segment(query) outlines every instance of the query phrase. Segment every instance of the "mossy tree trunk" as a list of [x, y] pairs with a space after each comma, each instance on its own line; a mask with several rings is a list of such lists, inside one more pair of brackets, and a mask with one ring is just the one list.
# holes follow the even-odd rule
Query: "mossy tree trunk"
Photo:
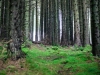
[[17, 60], [18, 58], [22, 57], [21, 44], [21, 40], [22, 36], [21, 31], [21, 26], [23, 26], [21, 22], [22, 22], [23, 18], [22, 17], [22, 11], [21, 11], [23, 7], [22, 4], [24, 1], [22, 0], [16, 0], [18, 1], [14, 0], [11, 0], [10, 4], [11, 3], [10, 5], [11, 9], [10, 7], [11, 13], [10, 11], [11, 21], [10, 19], [11, 29], [10, 34], [12, 41], [11, 40], [9, 47], [10, 45], [10, 51], [12, 54], [11, 53], [13, 60]]

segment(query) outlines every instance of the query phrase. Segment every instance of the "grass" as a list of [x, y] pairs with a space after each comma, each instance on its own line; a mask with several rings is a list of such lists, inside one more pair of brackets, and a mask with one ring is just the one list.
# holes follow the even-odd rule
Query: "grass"
[[[100, 75], [100, 69], [98, 64], [99, 64], [96, 60], [92, 55], [91, 51], [91, 47], [90, 46], [82, 47], [69, 47], [71, 48], [63, 47], [65, 48], [58, 46], [59, 47], [55, 46], [51, 46], [37, 45], [39, 46], [35, 45], [31, 48], [31, 50], [28, 48], [22, 48], [22, 51], [26, 53], [26, 58], [24, 58], [25, 62], [20, 64], [20, 66], [24, 67], [24, 70], [20, 71], [17, 71], [15, 67], [11, 65], [10, 67], [8, 64], [8, 67], [0, 71], [0, 75], [6, 75], [7, 73], [7, 69], [10, 68], [10, 71], [14, 73], [11, 75]], [[16, 71], [12, 70], [14, 68]]]

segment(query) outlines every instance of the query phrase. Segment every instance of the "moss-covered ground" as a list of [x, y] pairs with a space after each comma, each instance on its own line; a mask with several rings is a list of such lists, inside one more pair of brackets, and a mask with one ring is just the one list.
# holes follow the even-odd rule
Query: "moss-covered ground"
[[[93, 57], [91, 51], [91, 46], [81, 47], [73, 46], [75, 47], [69, 47], [53, 46], [47, 46], [40, 44], [42, 45], [36, 44], [38, 45], [33, 44], [31, 48], [22, 48], [22, 51], [25, 52], [26, 56], [26, 57], [21, 59], [17, 61], [11, 61], [10, 59], [6, 59], [7, 58], [6, 53], [7, 52], [3, 53], [1, 52], [3, 51], [1, 51], [0, 58], [0, 75], [100, 75], [100, 59], [96, 57]], [[0, 50], [2, 50], [2, 49], [0, 46]], [[4, 57], [6, 60], [3, 60]]]

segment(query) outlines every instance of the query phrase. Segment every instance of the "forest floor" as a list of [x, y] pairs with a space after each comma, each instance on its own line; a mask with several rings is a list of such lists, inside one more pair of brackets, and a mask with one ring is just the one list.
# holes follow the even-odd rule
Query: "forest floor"
[[5, 52], [3, 51], [2, 53], [2, 48], [0, 47], [1, 54], [0, 55], [0, 75], [100, 75], [100, 58], [94, 57], [92, 55], [91, 51], [91, 47], [89, 46], [83, 47], [85, 48], [81, 47], [76, 47], [78, 46], [72, 47], [65, 47], [57, 46], [59, 47], [55, 46], [47, 46], [40, 44], [34, 44], [30, 47], [32, 48], [24, 48], [23, 46], [22, 51], [26, 53], [26, 57], [18, 60], [19, 61], [11, 61], [11, 59], [6, 59], [7, 57], [6, 50]]

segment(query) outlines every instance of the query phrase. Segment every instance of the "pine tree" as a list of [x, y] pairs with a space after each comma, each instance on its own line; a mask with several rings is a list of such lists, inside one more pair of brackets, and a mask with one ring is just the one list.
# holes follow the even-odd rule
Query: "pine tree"
[[99, 19], [100, 21], [99, 12], [100, 12], [99, 9], [99, 0], [91, 0], [91, 22], [92, 26], [91, 24], [92, 32], [92, 52], [94, 56], [99, 56], [100, 58], [100, 23]]
[[75, 44], [79, 46], [81, 45], [80, 34], [80, 28], [79, 19], [79, 15], [78, 4], [78, 0], [74, 0], [74, 4], [73, 2], [74, 6], [74, 22], [75, 26], [74, 24], [75, 29], [74, 30], [75, 32], [74, 35], [75, 33], [74, 38]]

